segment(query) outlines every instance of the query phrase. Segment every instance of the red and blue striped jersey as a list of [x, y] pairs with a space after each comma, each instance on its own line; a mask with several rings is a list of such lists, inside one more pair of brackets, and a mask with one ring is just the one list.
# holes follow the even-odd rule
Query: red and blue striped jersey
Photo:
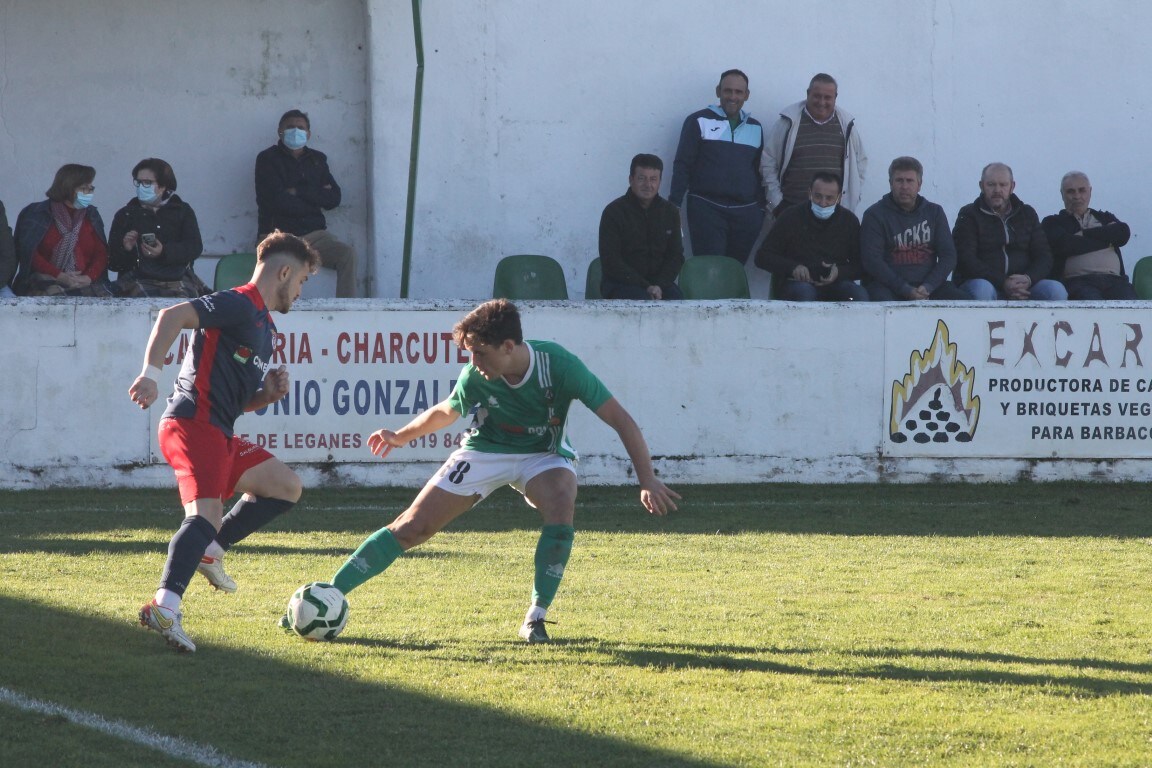
[[200, 324], [184, 359], [164, 416], [211, 422], [229, 436], [233, 434], [234, 423], [260, 388], [271, 364], [275, 326], [256, 286], [250, 283], [236, 288], [207, 295], [191, 301], [199, 316]]

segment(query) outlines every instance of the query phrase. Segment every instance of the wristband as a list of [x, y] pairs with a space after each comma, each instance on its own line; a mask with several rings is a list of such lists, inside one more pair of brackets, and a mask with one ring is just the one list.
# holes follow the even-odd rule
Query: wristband
[[161, 374], [161, 369], [155, 366], [146, 363], [139, 376], [150, 379], [155, 382], [158, 382]]

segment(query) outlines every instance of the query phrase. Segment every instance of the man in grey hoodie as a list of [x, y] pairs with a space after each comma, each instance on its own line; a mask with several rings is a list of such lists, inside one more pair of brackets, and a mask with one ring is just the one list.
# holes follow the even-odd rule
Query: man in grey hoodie
[[894, 159], [889, 167], [890, 192], [865, 211], [861, 226], [861, 261], [866, 274], [864, 281], [871, 301], [919, 300], [970, 300], [970, 296], [947, 278], [957, 264], [957, 253], [946, 214], [939, 205], [928, 201], [919, 194], [923, 178], [923, 165], [913, 157], [904, 156]]

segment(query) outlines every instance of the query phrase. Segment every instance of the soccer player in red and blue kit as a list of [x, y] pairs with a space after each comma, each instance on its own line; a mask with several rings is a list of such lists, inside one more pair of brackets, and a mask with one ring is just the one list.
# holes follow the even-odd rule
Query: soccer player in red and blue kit
[[[255, 272], [250, 283], [162, 309], [149, 337], [144, 368], [129, 389], [130, 398], [142, 408], [149, 408], [158, 396], [157, 384], [166, 354], [183, 330], [196, 330], [159, 427], [159, 447], [175, 472], [186, 517], [171, 540], [159, 590], [139, 611], [140, 624], [161, 634], [170, 646], [182, 652], [195, 652], [195, 645], [183, 630], [180, 606], [191, 576], [199, 570], [215, 588], [234, 593], [236, 585], [223, 569], [224, 551], [291, 508], [302, 494], [301, 481], [293, 471], [267, 451], [233, 434], [234, 421], [244, 412], [262, 408], [281, 399], [288, 391], [288, 375], [285, 367], [271, 368], [275, 327], [269, 312], [287, 313], [300, 295], [302, 286], [320, 266], [320, 256], [299, 237], [275, 231], [259, 244]], [[223, 502], [237, 491], [244, 494], [227, 515], [223, 515]]]

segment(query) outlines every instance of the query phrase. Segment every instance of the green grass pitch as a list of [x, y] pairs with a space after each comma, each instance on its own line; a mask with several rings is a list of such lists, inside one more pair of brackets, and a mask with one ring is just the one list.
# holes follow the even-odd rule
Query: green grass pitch
[[[1152, 764], [1152, 522], [1147, 486], [1084, 484], [960, 485], [850, 486], [687, 486], [680, 512], [661, 520], [644, 514], [635, 488], [583, 488], [578, 502], [576, 546], [550, 620], [554, 644], [528, 647], [515, 636], [529, 597], [538, 518], [513, 491], [501, 491], [349, 596], [351, 620], [336, 642], [310, 644], [274, 626], [290, 594], [305, 581], [326, 580], [366, 534], [392, 519], [414, 495], [411, 489], [311, 489], [289, 515], [234, 548], [226, 564], [241, 586], [237, 595], [216, 594], [199, 575], [185, 597], [185, 626], [200, 650], [180, 656], [134, 622], [136, 611], [155, 589], [168, 540], [180, 518], [175, 491], [0, 492], [0, 690], [215, 750], [228, 764], [318, 768], [330, 766], [1146, 766]], [[0, 766], [189, 766], [189, 758], [0, 700]]]

